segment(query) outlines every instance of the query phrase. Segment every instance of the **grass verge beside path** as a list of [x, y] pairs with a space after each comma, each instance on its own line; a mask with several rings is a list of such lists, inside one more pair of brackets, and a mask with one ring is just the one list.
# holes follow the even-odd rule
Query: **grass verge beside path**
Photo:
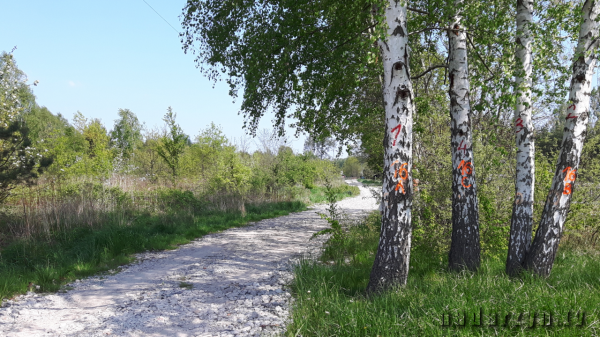
[[369, 179], [358, 179], [356, 180], [366, 186], [380, 186], [382, 185], [382, 181], [375, 180]]
[[[509, 279], [504, 272], [504, 260], [496, 258], [485, 258], [478, 272], [451, 273], [446, 270], [447, 256], [433, 254], [423, 247], [413, 247], [409, 279], [406, 287], [379, 295], [368, 297], [364, 294], [379, 239], [379, 218], [373, 215], [365, 224], [350, 228], [342, 242], [328, 244], [320, 261], [305, 261], [296, 268], [292, 291], [295, 299], [292, 310], [292, 323], [286, 328], [289, 336], [431, 336], [595, 336], [600, 334], [600, 258], [597, 252], [585, 253], [563, 249], [559, 250], [551, 276], [546, 280], [526, 274], [517, 279]], [[442, 328], [442, 314], [447, 325], [449, 312], [453, 315], [453, 326]], [[554, 327], [542, 327], [544, 320], [547, 325], [552, 312]], [[481, 308], [484, 313], [483, 318], [484, 328], [478, 327]], [[565, 326], [570, 310], [572, 314], [572, 326]], [[574, 326], [582, 323], [582, 312], [587, 312], [584, 327]], [[508, 327], [504, 326], [507, 314], [512, 314]], [[467, 313], [467, 327], [460, 327], [455, 324], [462, 324]], [[533, 321], [537, 312], [537, 327], [531, 328]], [[517, 326], [520, 313], [523, 326]], [[497, 314], [499, 326], [494, 326]]]
[[246, 206], [247, 214], [244, 218], [239, 212], [212, 212], [199, 215], [194, 215], [189, 212], [184, 212], [161, 215], [139, 214], [127, 225], [122, 216], [114, 216], [114, 221], [96, 229], [84, 228], [54, 234], [50, 240], [33, 240], [25, 242], [16, 242], [4, 248], [0, 254], [0, 299], [9, 298], [15, 295], [24, 293], [28, 290], [30, 282], [39, 286], [39, 292], [51, 292], [59, 290], [61, 286], [74, 280], [102, 272], [108, 272], [120, 265], [133, 261], [131, 254], [151, 250], [175, 249], [177, 245], [185, 244], [198, 237], [230, 228], [243, 226], [250, 222], [286, 215], [290, 213], [306, 210], [306, 205], [300, 202], [280, 202], [267, 204]]
[[[347, 197], [359, 196], [361, 190], [356, 186], [346, 185], [348, 184], [343, 184], [339, 186], [332, 187], [332, 191], [335, 195], [337, 202]], [[309, 199], [311, 203], [315, 204], [328, 202], [326, 195], [327, 187], [313, 187], [310, 191]]]

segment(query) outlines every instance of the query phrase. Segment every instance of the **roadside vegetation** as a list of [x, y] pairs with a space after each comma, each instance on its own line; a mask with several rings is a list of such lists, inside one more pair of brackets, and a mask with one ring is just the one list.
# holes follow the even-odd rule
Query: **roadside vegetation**
[[[197, 64], [210, 79], [227, 81], [233, 88], [251, 93], [243, 97], [242, 110], [250, 126], [256, 126], [267, 113], [275, 112], [274, 126], [283, 127], [292, 120], [298, 131], [334, 138], [344, 143], [352, 156], [338, 166], [346, 177], [382, 178], [382, 219], [369, 221], [364, 226], [348, 227], [330, 214], [329, 238], [322, 261], [305, 263], [297, 271], [295, 320], [288, 330], [290, 335], [366, 335], [370, 336], [413, 335], [596, 334], [598, 289], [596, 248], [600, 231], [600, 123], [599, 91], [580, 83], [592, 83], [595, 56], [597, 45], [599, 2], [585, 1], [547, 2], [501, 1], [483, 8], [481, 1], [427, 2], [370, 1], [334, 2], [282, 2], [267, 8], [259, 1], [224, 7], [219, 1], [207, 0], [188, 4], [182, 12], [182, 42], [184, 50], [195, 53]], [[441, 313], [477, 309], [491, 311], [557, 314], [587, 310], [590, 319], [584, 330], [555, 329], [535, 330], [441, 330]], [[241, 39], [231, 39], [231, 31], [244, 32]], [[389, 294], [374, 295], [389, 286]], [[519, 250], [508, 258], [509, 239], [511, 251]], [[371, 290], [371, 297], [365, 297], [365, 287]], [[530, 271], [550, 278], [533, 277]]]
[[[335, 194], [335, 200], [338, 201], [343, 199], [343, 198], [355, 196], [359, 195], [360, 191], [359, 191], [358, 187], [344, 184], [331, 188], [331, 193]], [[310, 190], [310, 194], [309, 198], [311, 203], [315, 204], [327, 202], [328, 201], [327, 194], [327, 188], [325, 185], [316, 187]]]
[[[536, 4], [534, 57], [531, 101], [520, 105], [527, 107], [526, 139], [535, 141], [535, 152], [528, 152], [527, 199], [515, 187], [519, 142], [514, 137], [526, 128], [517, 108], [520, 71], [514, 53], [520, 30], [515, 31], [514, 2], [501, 2], [482, 11], [481, 2], [415, 3], [411, 11], [403, 4], [363, 2], [327, 3], [290, 1], [267, 7], [257, 1], [231, 6], [227, 1], [189, 2], [182, 15], [184, 51], [194, 52], [199, 66], [210, 79], [228, 81], [233, 95], [243, 89], [242, 112], [252, 133], [263, 115], [275, 111], [274, 128], [282, 130], [293, 117], [297, 131], [311, 133], [303, 154], [297, 154], [271, 132], [258, 132], [259, 151], [250, 153], [245, 139], [231, 141], [212, 123], [196, 135], [184, 135], [171, 108], [166, 108], [163, 129], [146, 130], [132, 111], [123, 108], [110, 132], [101, 122], [78, 113], [72, 123], [37, 105], [27, 85], [15, 93], [0, 90], [0, 98], [15, 108], [0, 116], [0, 145], [24, 160], [7, 160], [1, 176], [0, 200], [4, 200], [0, 231], [3, 251], [27, 251], [25, 244], [61, 245], [60, 237], [87, 230], [100, 234], [113, 223], [122, 228], [154, 229], [154, 219], [141, 226], [141, 219], [153, 219], [238, 214], [241, 219], [251, 216], [251, 207], [289, 207], [280, 202], [330, 202], [329, 228], [319, 234], [330, 234], [321, 260], [301, 263], [292, 286], [296, 298], [290, 335], [540, 335], [541, 328], [526, 329], [513, 326], [476, 328], [442, 328], [442, 314], [452, 314], [457, 324], [462, 312], [475, 319], [482, 308], [484, 326], [497, 314], [502, 325], [506, 314], [531, 316], [529, 326], [545, 315], [563, 323], [569, 312], [584, 326], [544, 328], [548, 335], [598, 335], [598, 241], [600, 237], [600, 92], [577, 83], [592, 83], [590, 75], [596, 59], [571, 53], [576, 41], [596, 47], [598, 2], [583, 1]], [[383, 220], [374, 214], [361, 225], [344, 224], [333, 202], [356, 191], [342, 185], [341, 174], [372, 184], [380, 178], [383, 189], [372, 188], [382, 197]], [[521, 203], [530, 208], [522, 237], [526, 251], [531, 237], [551, 248], [528, 250], [542, 260], [536, 273], [549, 278], [534, 277], [529, 264], [519, 262], [511, 279], [504, 270], [510, 240], [516, 240], [510, 222], [518, 217]], [[192, 224], [173, 231], [172, 247], [198, 228]], [[52, 258], [19, 259], [33, 272]], [[343, 143], [351, 156], [344, 160], [328, 160]], [[466, 41], [473, 57], [457, 69], [458, 52], [467, 52]], [[253, 32], [233, 40], [232, 32]], [[403, 49], [405, 56], [389, 54]], [[376, 253], [381, 263], [372, 266]]]
[[[323, 255], [318, 261], [305, 260], [295, 268], [295, 278], [291, 288], [295, 299], [292, 310], [292, 322], [287, 329], [288, 336], [475, 336], [490, 335], [513, 336], [593, 336], [599, 333], [600, 308], [596, 305], [600, 300], [600, 281], [597, 276], [600, 272], [599, 252], [594, 248], [586, 250], [575, 248], [573, 238], [568, 238], [557, 257], [554, 270], [549, 278], [544, 279], [525, 272], [520, 278], [511, 279], [506, 275], [504, 262], [505, 251], [485, 256], [478, 272], [450, 272], [447, 268], [447, 253], [437, 251], [423, 241], [417, 241], [412, 250], [410, 276], [406, 286], [380, 294], [367, 295], [365, 291], [379, 240], [380, 217], [374, 212], [363, 223], [346, 228], [344, 235], [326, 243]], [[453, 317], [451, 326], [442, 327], [442, 316], [446, 317], [443, 324], [448, 325], [449, 313]], [[481, 309], [483, 313], [484, 328], [479, 327]], [[507, 327], [503, 326], [507, 315], [512, 315]], [[457, 326], [464, 323], [465, 312], [467, 316], [467, 327]], [[584, 311], [586, 316], [584, 327], [576, 326], [582, 323]], [[548, 324], [553, 314], [553, 327], [543, 326]], [[537, 327], [531, 328], [536, 314]], [[566, 326], [571, 311], [571, 326]]]
[[[238, 211], [226, 211], [203, 209], [184, 211], [174, 207], [162, 213], [139, 212], [128, 217], [123, 214], [115, 213], [104, 214], [102, 223], [92, 227], [83, 225], [74, 227], [68, 230], [56, 231], [47, 236], [15, 241], [3, 249], [0, 264], [0, 298], [6, 298], [31, 290], [42, 292], [57, 291], [66, 283], [101, 272], [112, 273], [118, 266], [131, 262], [133, 253], [158, 250], [173, 249], [198, 237], [230, 228], [243, 226], [250, 222], [284, 215], [306, 209], [306, 205], [298, 201], [290, 201], [248, 205], [245, 217]], [[191, 195], [187, 202], [198, 202]]]
[[38, 105], [23, 73], [17, 67], [12, 55], [4, 53], [0, 59], [0, 85], [6, 89], [1, 92], [0, 128], [0, 216], [0, 298], [4, 299], [28, 291], [55, 291], [68, 282], [100, 272], [112, 272], [118, 266], [131, 261], [131, 254], [151, 250], [171, 249], [207, 234], [306, 209], [309, 204], [323, 202], [323, 186], [327, 181], [335, 192], [337, 200], [358, 194], [358, 188], [346, 185], [336, 164], [326, 156], [309, 151], [294, 153], [284, 138], [277, 137], [273, 132], [264, 131], [257, 136], [257, 151], [249, 152], [249, 140], [243, 137], [232, 141], [225, 136], [219, 126], [209, 124], [192, 136], [185, 134], [177, 122], [176, 112], [167, 107], [162, 128], [148, 129], [129, 109], [119, 109], [119, 117], [109, 129], [98, 119], [88, 118], [78, 111], [71, 122]]
[[[292, 321], [287, 330], [288, 335], [319, 336], [478, 336], [487, 335], [514, 336], [593, 336], [599, 334], [600, 310], [597, 305], [600, 299], [600, 254], [598, 206], [600, 124], [596, 122], [589, 128], [580, 166], [579, 184], [573, 198], [552, 273], [548, 278], [534, 276], [532, 272], [524, 272], [514, 279], [506, 275], [505, 268], [514, 190], [513, 182], [515, 154], [512, 150], [513, 132], [510, 126], [476, 124], [476, 132], [481, 142], [474, 147], [479, 167], [477, 182], [479, 190], [480, 229], [482, 264], [477, 271], [452, 272], [448, 270], [448, 255], [452, 227], [450, 138], [446, 115], [418, 115], [416, 122], [420, 129], [415, 134], [418, 155], [414, 162], [414, 178], [418, 180], [413, 201], [413, 232], [409, 275], [407, 285], [379, 294], [367, 294], [366, 290], [380, 237], [381, 218], [376, 211], [359, 225], [345, 224], [342, 219], [331, 226], [334, 233], [324, 245], [323, 255], [316, 261], [304, 260], [295, 270], [295, 279], [291, 287], [294, 298]], [[534, 204], [534, 223], [539, 224], [561, 141], [563, 115], [558, 114], [537, 132], [535, 184], [539, 193]], [[442, 314], [448, 326], [449, 314], [453, 317], [451, 327], [442, 327]], [[485, 328], [478, 327], [482, 308]], [[467, 313], [467, 328], [459, 327]], [[548, 323], [553, 314], [553, 327], [541, 327]], [[512, 315], [507, 327], [503, 326], [508, 314]], [[584, 311], [586, 316], [583, 328], [575, 325], [582, 324]], [[565, 326], [571, 312], [571, 326]], [[532, 328], [535, 314], [537, 327]], [[497, 313], [499, 326], [494, 326]], [[368, 185], [372, 180], [361, 180]]]
[[374, 179], [360, 179], [359, 177], [358, 182], [359, 182], [366, 186], [380, 186], [382, 185], [382, 181]]

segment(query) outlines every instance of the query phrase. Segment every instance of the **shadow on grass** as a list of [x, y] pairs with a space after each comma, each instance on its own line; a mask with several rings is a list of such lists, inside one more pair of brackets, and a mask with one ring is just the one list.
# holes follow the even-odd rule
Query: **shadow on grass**
[[[320, 262], [305, 260], [295, 269], [295, 280], [292, 286], [295, 300], [292, 315], [293, 321], [288, 327], [288, 335], [321, 336], [441, 336], [449, 335], [470, 336], [494, 335], [507, 336], [591, 336], [600, 333], [598, 320], [600, 297], [600, 261], [596, 254], [562, 250], [557, 257], [552, 274], [547, 280], [528, 274], [512, 279], [504, 274], [504, 260], [500, 258], [485, 258], [479, 271], [455, 273], [446, 270], [447, 259], [444, 255], [434, 254], [425, 247], [415, 247], [412, 251], [409, 279], [407, 286], [386, 293], [367, 297], [365, 291], [377, 246], [378, 228], [364, 224], [350, 229], [346, 242], [335, 247], [327, 246]], [[447, 317], [444, 324], [448, 324], [448, 313], [454, 317], [453, 325], [442, 327], [442, 316]], [[575, 321], [581, 323], [581, 314], [586, 311], [585, 327], [575, 327]], [[554, 320], [554, 326], [542, 326], [544, 314], [547, 325], [551, 313]], [[522, 312], [524, 321], [522, 326], [517, 326], [517, 319]], [[480, 311], [484, 312], [483, 320], [484, 327], [476, 327], [480, 322]], [[509, 313], [513, 318], [507, 326], [502, 326]], [[566, 326], [570, 311], [574, 324]], [[539, 315], [537, 325], [532, 329], [535, 314]], [[467, 314], [467, 327], [459, 327], [464, 321]], [[498, 314], [500, 326], [494, 326]]]

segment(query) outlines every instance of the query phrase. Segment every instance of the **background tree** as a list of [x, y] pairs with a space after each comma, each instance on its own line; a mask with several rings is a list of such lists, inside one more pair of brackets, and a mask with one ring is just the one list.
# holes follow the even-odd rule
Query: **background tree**
[[277, 130], [262, 129], [256, 136], [257, 141], [257, 145], [260, 151], [272, 156], [276, 155], [281, 147], [289, 145], [289, 139], [286, 135], [282, 135], [278, 134]]
[[166, 124], [167, 131], [166, 135], [161, 138], [156, 150], [158, 154], [169, 168], [171, 171], [173, 184], [178, 174], [180, 157], [184, 150], [186, 145], [189, 140], [187, 136], [183, 132], [180, 126], [176, 122], [176, 114], [173, 112], [171, 107], [168, 107], [168, 111], [164, 116], [163, 120]]
[[362, 172], [362, 166], [360, 162], [356, 157], [351, 156], [347, 158], [346, 159], [343, 166], [343, 172], [345, 176], [350, 177], [360, 177]]
[[143, 126], [139, 121], [136, 115], [128, 109], [119, 109], [118, 113], [119, 117], [115, 122], [115, 124], [111, 133], [111, 140], [112, 146], [118, 150], [119, 154], [125, 161], [129, 160], [135, 151], [142, 143], [142, 132]]
[[219, 174], [214, 170], [218, 170], [216, 163], [222, 160], [220, 156], [232, 146], [224, 134], [221, 127], [211, 123], [208, 127], [204, 129], [196, 136], [195, 141], [188, 149], [190, 155], [186, 163], [188, 171], [197, 176], [199, 175], [204, 182], [208, 184], [208, 178], [215, 174]]
[[29, 137], [29, 130], [22, 119], [22, 115], [25, 108], [19, 99], [19, 93], [25, 85], [25, 74], [18, 69], [11, 54], [3, 53], [0, 57], [0, 202], [3, 202], [17, 185], [26, 183], [30, 184], [53, 162], [51, 157], [43, 156], [35, 149], [31, 147], [32, 143]]
[[53, 161], [51, 157], [37, 157], [30, 147], [31, 141], [28, 136], [28, 130], [26, 126], [17, 121], [13, 121], [6, 127], [0, 126], [0, 203], [4, 201], [9, 195], [11, 190], [20, 184], [32, 184], [35, 180]]
[[161, 145], [161, 132], [156, 129], [149, 129], [151, 130], [146, 130], [143, 136], [143, 143], [135, 152], [133, 163], [135, 165], [137, 174], [138, 174], [148, 179], [152, 182], [157, 182], [162, 175], [170, 175], [169, 169], [157, 152], [157, 148]]
[[52, 137], [48, 143], [49, 151], [55, 155], [57, 160], [57, 165], [56, 169], [75, 175], [97, 177], [105, 179], [112, 173], [113, 165], [113, 155], [109, 145], [110, 139], [108, 132], [99, 119], [88, 119], [79, 111], [74, 115], [73, 122], [76, 127], [67, 127], [62, 134], [59, 130], [57, 137]]
[[308, 152], [312, 154], [321, 159], [324, 159], [334, 157], [329, 154], [336, 148], [336, 143], [334, 139], [330, 137], [325, 138], [321, 140], [309, 135], [306, 140], [304, 144], [304, 152]]

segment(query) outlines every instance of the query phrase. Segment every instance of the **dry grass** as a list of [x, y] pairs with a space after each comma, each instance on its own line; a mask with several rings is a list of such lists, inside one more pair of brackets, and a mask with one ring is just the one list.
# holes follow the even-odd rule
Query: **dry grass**
[[126, 225], [132, 221], [132, 215], [141, 213], [160, 214], [174, 212], [195, 214], [209, 210], [246, 212], [245, 205], [290, 201], [294, 200], [309, 201], [309, 191], [302, 188], [288, 188], [270, 192], [252, 191], [243, 196], [224, 192], [208, 194], [202, 181], [184, 180], [178, 181], [175, 189], [170, 182], [164, 181], [152, 182], [146, 179], [132, 176], [114, 174], [110, 178], [103, 180], [86, 177], [63, 179], [56, 177], [41, 178], [36, 185], [18, 187], [7, 200], [0, 214], [0, 248], [20, 239], [43, 238], [50, 241], [53, 234], [83, 227], [90, 228], [100, 228], [106, 223]]

